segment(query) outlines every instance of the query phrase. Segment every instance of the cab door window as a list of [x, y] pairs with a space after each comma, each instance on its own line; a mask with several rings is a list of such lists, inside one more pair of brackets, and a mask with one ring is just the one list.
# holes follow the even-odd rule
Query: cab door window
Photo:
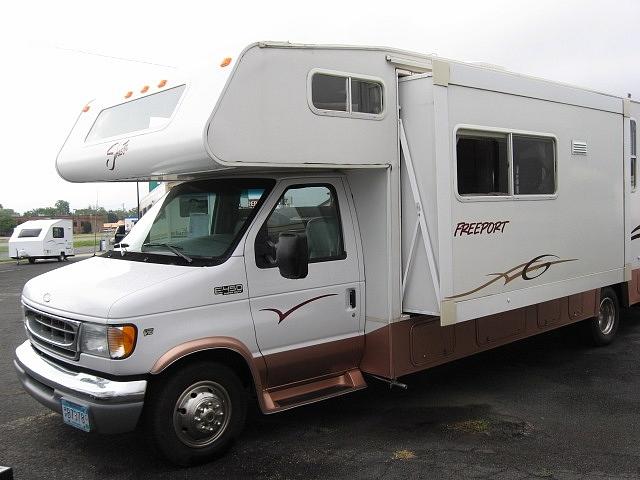
[[285, 191], [257, 235], [255, 247], [257, 267], [267, 268], [276, 266], [276, 249], [280, 233], [294, 233], [306, 235], [309, 252], [309, 263], [315, 262], [339, 260], [346, 258], [336, 192], [332, 185], [324, 184], [317, 185], [291, 186]]

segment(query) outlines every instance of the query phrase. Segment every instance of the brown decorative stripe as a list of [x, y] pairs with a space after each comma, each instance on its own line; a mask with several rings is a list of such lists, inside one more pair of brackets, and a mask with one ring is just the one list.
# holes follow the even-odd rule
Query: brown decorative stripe
[[[446, 298], [453, 299], [463, 297], [477, 292], [497, 282], [501, 279], [504, 279], [504, 285], [506, 285], [519, 277], [525, 280], [532, 280], [544, 274], [552, 265], [575, 261], [579, 259], [551, 260], [542, 261], [542, 259], [549, 257], [560, 258], [555, 255], [549, 254], [545, 254], [534, 258], [528, 262], [516, 266], [502, 273], [493, 273], [486, 275], [496, 277], [472, 290], [452, 296]], [[534, 275], [532, 273], [542, 269], [542, 271]]]
[[274, 308], [267, 308], [259, 310], [261, 311], [271, 311], [277, 314], [279, 318], [278, 325], [283, 321], [292, 313], [303, 306], [314, 301], [327, 297], [338, 295], [334, 293], [331, 294], [327, 294], [318, 296], [307, 300], [295, 306], [283, 313], [279, 310]]
[[[636, 240], [634, 239], [640, 238], [640, 233], [635, 233], [640, 230], [640, 225], [639, 225], [632, 230], [631, 235], [631, 240]], [[634, 232], [635, 234], [634, 236]]]

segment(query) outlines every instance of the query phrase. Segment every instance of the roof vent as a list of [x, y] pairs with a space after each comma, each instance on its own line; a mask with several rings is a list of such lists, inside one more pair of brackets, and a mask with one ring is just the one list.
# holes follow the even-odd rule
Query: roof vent
[[584, 141], [579, 141], [573, 140], [572, 143], [572, 155], [587, 155], [587, 143]]

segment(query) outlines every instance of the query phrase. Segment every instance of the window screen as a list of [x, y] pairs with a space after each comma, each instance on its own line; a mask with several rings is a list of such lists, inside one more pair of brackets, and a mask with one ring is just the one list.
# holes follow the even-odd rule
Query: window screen
[[275, 251], [279, 238], [280, 233], [297, 233], [306, 235], [310, 262], [336, 260], [345, 258], [339, 212], [336, 194], [333, 188], [329, 185], [308, 185], [291, 187], [285, 191], [275, 208], [261, 229], [256, 239], [256, 264], [261, 268], [275, 266]]
[[62, 227], [53, 227], [53, 238], [64, 238], [64, 228]]
[[512, 143], [513, 145], [514, 195], [547, 195], [555, 193], [555, 151], [553, 139], [528, 136], [513, 135]]
[[314, 74], [312, 78], [312, 101], [314, 106], [319, 109], [328, 110], [340, 111], [347, 112], [347, 77], [334, 76], [325, 74]]
[[378, 114], [382, 113], [382, 87], [379, 83], [352, 78], [351, 81], [351, 102], [352, 112], [368, 113], [373, 114]]
[[508, 160], [507, 135], [483, 133], [459, 133], [457, 139], [457, 171], [458, 191], [460, 195], [509, 195], [508, 176]]
[[21, 230], [18, 236], [18, 238], [32, 238], [37, 237], [41, 234], [41, 229], [25, 229]]

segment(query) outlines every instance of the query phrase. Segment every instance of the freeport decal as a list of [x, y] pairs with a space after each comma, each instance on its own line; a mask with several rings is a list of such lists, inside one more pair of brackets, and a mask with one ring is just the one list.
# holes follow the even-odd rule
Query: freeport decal
[[462, 222], [458, 223], [454, 232], [454, 236], [475, 235], [499, 233], [504, 233], [505, 228], [511, 221], [506, 220], [504, 221], [498, 221], [470, 222], [472, 223]]

